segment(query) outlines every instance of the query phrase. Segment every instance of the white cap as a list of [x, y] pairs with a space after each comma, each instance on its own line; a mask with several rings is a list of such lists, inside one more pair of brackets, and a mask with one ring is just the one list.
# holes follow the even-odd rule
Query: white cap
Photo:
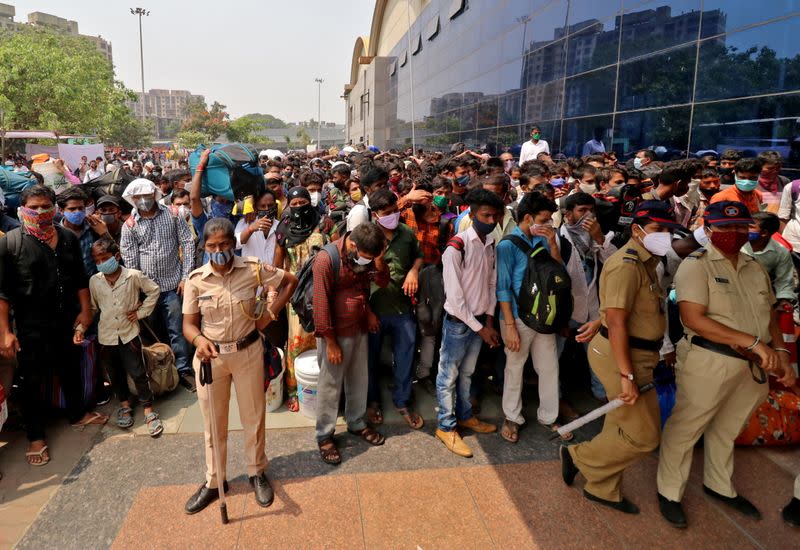
[[135, 207], [136, 206], [133, 200], [133, 196], [142, 195], [153, 194], [156, 201], [160, 200], [162, 197], [162, 192], [153, 182], [145, 178], [137, 178], [128, 184], [122, 195], [122, 198]]

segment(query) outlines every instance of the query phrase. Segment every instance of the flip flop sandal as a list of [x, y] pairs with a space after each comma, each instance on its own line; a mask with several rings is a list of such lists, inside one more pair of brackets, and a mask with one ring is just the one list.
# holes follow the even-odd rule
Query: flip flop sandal
[[70, 425], [75, 429], [79, 431], [83, 431], [87, 425], [102, 425], [106, 424], [108, 420], [107, 416], [101, 413], [94, 411], [89, 418], [78, 423]]
[[122, 407], [117, 410], [117, 418], [116, 422], [118, 427], [125, 429], [129, 428], [134, 425], [134, 420], [132, 416], [132, 409], [128, 407]]
[[[559, 436], [561, 441], [565, 442], [569, 442], [574, 438], [574, 434], [572, 432], [568, 432], [565, 434]], [[561, 425], [557, 423], [554, 423], [549, 425], [544, 425], [553, 432], [557, 433]]]
[[374, 426], [382, 425], [384, 421], [382, 411], [379, 405], [375, 403], [371, 404], [373, 405], [367, 407], [366, 415], [369, 423]]
[[152, 412], [145, 416], [145, 421], [148, 428], [148, 432], [151, 437], [156, 437], [160, 435], [164, 430], [163, 425], [157, 413]]
[[[38, 451], [30, 451], [25, 453], [26, 459], [29, 465], [38, 467], [46, 465], [50, 460], [49, 453], [46, 457], [44, 453], [47, 453], [48, 448], [47, 444]], [[31, 462], [30, 457], [36, 457], [40, 458], [41, 462]]]
[[318, 443], [319, 451], [322, 459], [326, 464], [335, 465], [339, 465], [341, 462], [341, 456], [337, 447], [331, 437]]
[[507, 441], [511, 443], [517, 443], [519, 439], [518, 433], [520, 425], [512, 421], [506, 420], [503, 423], [500, 433], [501, 437]]
[[374, 446], [379, 446], [385, 444], [385, 437], [381, 434], [368, 426], [363, 429], [358, 431], [348, 429], [348, 432], [354, 435], [360, 436], [363, 439], [370, 444]]
[[396, 410], [404, 419], [410, 428], [417, 430], [423, 427], [424, 423], [424, 419], [418, 414], [414, 412], [409, 411], [408, 408], [401, 408]]

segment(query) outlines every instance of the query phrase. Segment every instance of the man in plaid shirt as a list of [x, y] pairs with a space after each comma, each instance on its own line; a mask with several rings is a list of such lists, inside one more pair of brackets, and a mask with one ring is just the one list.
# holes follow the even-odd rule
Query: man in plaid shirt
[[160, 317], [167, 329], [171, 346], [176, 358], [176, 366], [181, 378], [181, 385], [191, 392], [196, 391], [194, 372], [190, 362], [189, 347], [182, 332], [181, 298], [185, 280], [194, 268], [194, 240], [188, 225], [158, 202], [162, 192], [149, 180], [140, 178], [130, 182], [122, 197], [135, 207], [122, 229], [121, 251], [126, 267], [139, 270], [157, 283], [161, 290], [155, 313]]

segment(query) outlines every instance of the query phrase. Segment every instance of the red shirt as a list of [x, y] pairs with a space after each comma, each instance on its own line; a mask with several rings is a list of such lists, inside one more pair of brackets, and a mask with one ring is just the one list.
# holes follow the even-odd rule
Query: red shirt
[[[423, 256], [423, 260], [425, 264], [439, 264], [441, 261], [441, 253], [439, 247], [440, 241], [439, 237], [441, 222], [437, 223], [418, 222], [412, 209], [410, 208], [403, 211], [403, 216], [404, 222], [414, 233], [419, 243]], [[446, 243], [452, 235], [452, 224], [448, 224], [448, 235], [444, 242]]]
[[731, 186], [715, 194], [711, 199], [710, 203], [716, 203], [722, 201], [737, 201], [746, 205], [750, 213], [752, 214], [760, 210], [760, 205], [763, 201], [761, 192], [757, 189], [749, 193], [743, 193], [734, 185]]
[[369, 307], [370, 283], [373, 282], [382, 288], [389, 284], [389, 273], [386, 267], [381, 271], [370, 270], [357, 274], [351, 269], [352, 263], [348, 258], [344, 243], [348, 234], [334, 242], [340, 253], [340, 263], [338, 275], [334, 275], [331, 259], [327, 252], [322, 251], [315, 257], [313, 267], [313, 306], [315, 329], [315, 336], [320, 337], [332, 336], [339, 337], [350, 337], [367, 332], [367, 314]]

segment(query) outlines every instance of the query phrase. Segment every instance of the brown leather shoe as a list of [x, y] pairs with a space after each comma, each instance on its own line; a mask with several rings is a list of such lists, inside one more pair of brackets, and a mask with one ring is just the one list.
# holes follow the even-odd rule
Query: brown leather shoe
[[450, 431], [444, 431], [437, 428], [435, 433], [437, 438], [441, 440], [450, 451], [460, 456], [468, 458], [473, 457], [471, 450], [464, 442], [456, 430]]
[[465, 421], [458, 420], [458, 427], [470, 429], [477, 433], [494, 433], [497, 429], [496, 425], [487, 423], [480, 421], [475, 415], [469, 419]]

